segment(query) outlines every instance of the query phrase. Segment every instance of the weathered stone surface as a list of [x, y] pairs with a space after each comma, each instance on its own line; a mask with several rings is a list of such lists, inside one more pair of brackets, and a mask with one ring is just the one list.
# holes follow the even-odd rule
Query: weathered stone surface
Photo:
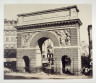
[[[37, 63], [37, 56], [38, 54], [36, 52], [36, 46], [38, 46], [38, 40], [45, 37], [51, 40], [52, 40], [54, 48], [54, 55], [53, 53], [54, 59], [54, 72], [62, 74], [62, 60], [61, 62], [62, 56], [67, 55], [69, 58], [70, 56], [71, 62], [70, 71], [75, 74], [78, 74], [80, 71], [80, 60], [81, 58], [79, 52], [79, 27], [82, 23], [81, 22], [77, 17], [75, 18], [73, 20], [74, 14], [71, 15], [73, 16], [69, 15], [70, 12], [70, 15], [72, 11], [73, 13], [73, 9], [75, 12], [79, 12], [77, 11], [77, 7], [73, 7], [69, 9], [71, 10], [67, 9], [68, 13], [69, 11], [68, 16], [67, 20], [62, 18], [58, 18], [57, 20], [57, 17], [55, 18], [50, 21], [49, 19], [40, 20], [33, 18], [37, 21], [32, 22], [31, 20], [29, 23], [28, 19], [35, 17], [36, 17], [36, 15], [30, 14], [25, 14], [19, 15], [19, 22], [20, 22], [18, 26], [16, 26], [18, 32], [17, 35], [17, 48], [18, 46], [17, 53], [17, 69], [19, 70], [23, 70], [24, 67], [23, 62], [23, 58], [24, 56], [28, 56], [29, 58], [29, 68], [30, 72], [37, 72], [41, 68], [40, 63], [38, 66]], [[46, 15], [45, 14], [44, 12], [41, 12], [37, 17], [41, 15], [41, 18], [44, 14], [45, 16], [48, 15], [48, 17], [54, 13], [50, 12], [52, 13], [49, 15], [50, 11], [49, 12], [48, 10]], [[24, 44], [22, 42], [22, 37], [24, 38], [25, 38], [25, 42], [27, 43], [25, 47], [23, 46]], [[63, 16], [63, 11], [66, 12], [65, 10], [62, 10], [62, 12], [55, 10], [55, 14], [57, 12], [62, 13]], [[23, 21], [21, 17], [23, 16], [24, 18], [25, 21], [26, 19], [26, 23], [24, 22]], [[27, 35], [23, 37], [23, 33], [26, 33], [27, 33]], [[58, 36], [58, 31], [60, 31], [60, 33]], [[63, 30], [65, 32], [65, 33], [62, 33]], [[65, 45], [65, 40], [67, 41]], [[77, 16], [77, 13], [75, 13], [76, 15]], [[66, 32], [65, 31], [67, 30], [67, 32]], [[26, 32], [31, 32], [29, 33]], [[32, 34], [31, 33], [35, 32]], [[28, 37], [28, 33], [29, 34], [29, 35]], [[37, 12], [36, 14], [38, 14]], [[54, 16], [50, 16], [52, 17]], [[57, 34], [56, 32], [57, 30]], [[30, 36], [30, 34], [32, 35]], [[30, 42], [29, 40], [30, 38]], [[70, 18], [72, 19], [69, 19]], [[61, 20], [62, 19], [64, 20]], [[55, 21], [52, 21], [53, 20]], [[29, 39], [26, 39], [27, 38]]]

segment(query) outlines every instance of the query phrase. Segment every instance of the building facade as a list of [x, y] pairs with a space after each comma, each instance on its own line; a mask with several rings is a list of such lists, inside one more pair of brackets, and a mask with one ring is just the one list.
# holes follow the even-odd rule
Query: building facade
[[[78, 17], [78, 14], [79, 10], [76, 5], [74, 6], [70, 6], [62, 8], [53, 9], [49, 10], [40, 11], [32, 13], [19, 14], [18, 17], [18, 24], [19, 25], [15, 26], [17, 30], [17, 59], [16, 66], [17, 70], [22, 71], [28, 71], [34, 73], [34, 72], [38, 72], [42, 67], [42, 57], [43, 53], [42, 46], [46, 40], [50, 39], [53, 43], [53, 48], [52, 46], [48, 46], [48, 48], [50, 47], [49, 51], [48, 51], [50, 56], [49, 61], [52, 60], [51, 68], [53, 69], [54, 73], [56, 73], [63, 74], [66, 70], [71, 72], [72, 73], [76, 74], [80, 74], [81, 66], [81, 60], [79, 42], [80, 44], [80, 27], [82, 23]], [[70, 62], [67, 64], [66, 66], [66, 62]], [[51, 54], [51, 50], [53, 50], [52, 52]], [[51, 56], [52, 53], [52, 58]], [[26, 67], [27, 69], [24, 68]]]
[[92, 25], [89, 25], [88, 27], [88, 31], [89, 43], [89, 57], [92, 58]]
[[16, 59], [17, 45], [17, 31], [15, 27], [13, 27], [17, 25], [17, 21], [13, 20], [10, 20], [4, 19], [4, 67], [6, 67], [11, 68], [13, 64], [14, 65], [16, 66]]
[[92, 53], [92, 25], [88, 25], [88, 31], [89, 43], [89, 54], [90, 64], [90, 68], [92, 68], [93, 64], [93, 60], [92, 56], [93, 58]]

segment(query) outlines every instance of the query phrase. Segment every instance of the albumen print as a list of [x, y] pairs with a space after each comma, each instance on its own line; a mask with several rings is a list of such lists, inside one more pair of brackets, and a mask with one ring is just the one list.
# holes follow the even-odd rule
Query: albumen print
[[[93, 70], [92, 67], [93, 63], [92, 58], [92, 8], [90, 4], [57, 4], [59, 5], [53, 4], [5, 4], [4, 7], [4, 79], [82, 79], [87, 79], [92, 78], [92, 74]], [[7, 13], [10, 12], [12, 13]]]

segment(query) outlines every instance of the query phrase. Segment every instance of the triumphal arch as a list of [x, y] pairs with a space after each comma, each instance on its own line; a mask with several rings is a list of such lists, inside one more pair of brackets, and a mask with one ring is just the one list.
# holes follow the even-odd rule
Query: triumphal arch
[[42, 69], [42, 44], [43, 44], [45, 40], [50, 39], [53, 43], [53, 59], [54, 63], [52, 67], [54, 71], [54, 73], [58, 73], [62, 74], [63, 72], [63, 67], [65, 70], [65, 66], [63, 61], [61, 60], [65, 59], [64, 56], [66, 57], [66, 56], [70, 58], [70, 62], [68, 68], [66, 69], [72, 73], [77, 74], [81, 73], [80, 72], [81, 66], [81, 60], [79, 44], [80, 38], [80, 25], [82, 24], [79, 18], [78, 19], [78, 14], [79, 10], [75, 4], [75, 6], [71, 6], [60, 8], [47, 10], [30, 13], [19, 14], [18, 17], [18, 22], [19, 22], [17, 26], [16, 25], [17, 33], [17, 67], [16, 65], [17, 70], [23, 71], [25, 66], [24, 65], [24, 59], [27, 64], [28, 69], [27, 67], [26, 72], [27, 70], [33, 73], [36, 72], [37, 72]]

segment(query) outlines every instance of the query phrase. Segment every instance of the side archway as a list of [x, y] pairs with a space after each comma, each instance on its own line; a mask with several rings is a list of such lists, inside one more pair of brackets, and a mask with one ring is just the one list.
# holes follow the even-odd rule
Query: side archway
[[71, 58], [66, 55], [64, 55], [64, 57], [63, 55], [61, 59], [62, 61], [62, 72], [64, 73], [68, 73], [66, 74], [70, 73], [71, 60]]
[[28, 56], [24, 56], [23, 58], [25, 63], [25, 71], [28, 72], [29, 72], [29, 57]]
[[30, 46], [33, 47], [35, 47], [39, 39], [44, 37], [48, 38], [52, 40], [54, 46], [59, 46], [59, 41], [56, 35], [51, 32], [46, 31], [42, 31], [42, 32], [37, 33], [31, 40]]

